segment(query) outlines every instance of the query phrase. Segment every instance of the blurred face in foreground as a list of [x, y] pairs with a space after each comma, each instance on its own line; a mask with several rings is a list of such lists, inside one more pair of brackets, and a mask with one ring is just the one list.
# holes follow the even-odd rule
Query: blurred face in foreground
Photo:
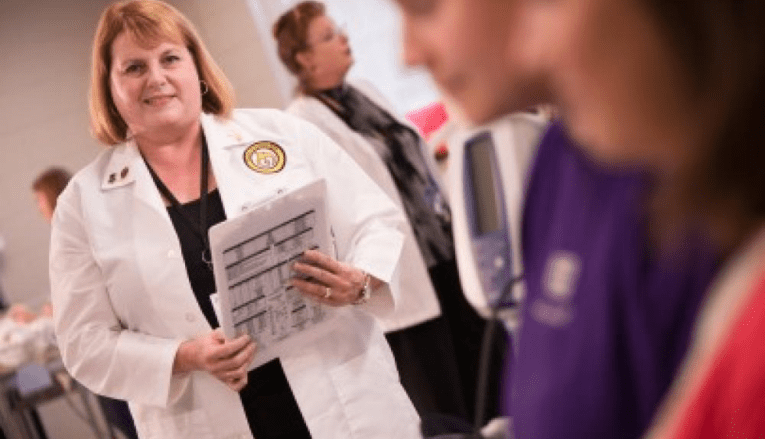
[[594, 158], [607, 163], [653, 165], [671, 173], [705, 131], [703, 109], [692, 96], [689, 77], [670, 45], [667, 33], [641, 0], [519, 0], [516, 45], [508, 47], [508, 57], [523, 68], [543, 73], [554, 96], [554, 101], [573, 135]]
[[541, 101], [541, 94], [530, 73], [521, 71], [512, 62], [512, 58], [507, 56], [508, 46], [513, 43], [518, 0], [395, 0], [402, 12], [404, 37], [404, 59], [409, 66], [426, 66], [442, 91], [459, 105], [471, 122], [482, 123], [507, 113], [524, 109]]

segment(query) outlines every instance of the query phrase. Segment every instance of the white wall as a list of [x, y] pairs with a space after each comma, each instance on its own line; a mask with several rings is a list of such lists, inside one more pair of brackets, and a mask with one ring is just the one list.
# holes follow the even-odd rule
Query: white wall
[[[391, 102], [397, 113], [403, 115], [440, 99], [439, 94], [429, 74], [419, 68], [411, 68], [404, 65], [402, 54], [402, 38], [400, 13], [391, 0], [323, 0], [329, 16], [346, 30], [354, 59], [354, 65], [348, 73], [348, 78], [360, 78], [370, 82]], [[295, 80], [281, 80], [285, 76], [291, 76], [276, 55], [276, 45], [271, 34], [271, 27], [277, 18], [301, 0], [247, 0], [251, 8], [259, 31], [262, 36], [261, 42], [269, 56], [270, 67], [280, 80], [278, 86], [282, 95], [288, 98], [293, 95]]]
[[400, 13], [392, 0], [324, 0], [328, 13], [337, 23], [346, 27], [355, 62], [348, 74], [350, 78], [358, 77], [371, 82], [390, 101], [397, 112], [402, 115], [441, 99], [429, 74], [422, 69], [408, 67], [403, 64], [401, 21]]
[[[0, 121], [0, 233], [6, 241], [3, 283], [8, 300], [37, 307], [48, 298], [47, 261], [49, 226], [38, 213], [32, 196], [31, 183], [41, 170], [53, 165], [63, 166], [74, 171], [88, 163], [102, 147], [89, 136], [87, 102], [91, 42], [100, 13], [109, 0], [0, 0]], [[246, 0], [173, 0], [174, 4], [196, 24], [209, 49], [231, 80], [237, 92], [239, 106], [282, 107], [285, 103], [278, 91], [262, 50]], [[84, 424], [74, 417], [61, 400], [40, 408], [50, 439], [87, 438], [93, 437]]]

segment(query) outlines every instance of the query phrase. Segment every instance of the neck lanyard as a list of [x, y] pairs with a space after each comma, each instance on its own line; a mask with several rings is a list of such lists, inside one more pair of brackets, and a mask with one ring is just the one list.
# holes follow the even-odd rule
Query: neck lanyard
[[164, 198], [168, 200], [173, 208], [181, 215], [181, 217], [197, 236], [201, 241], [203, 245], [203, 249], [201, 257], [209, 269], [212, 270], [212, 266], [209, 242], [207, 235], [207, 215], [208, 179], [209, 157], [206, 139], [202, 134], [201, 156], [200, 183], [200, 211], [199, 220], [198, 224], [184, 208], [172, 193], [156, 174], [144, 156], [144, 160], [151, 175], [158, 189]]

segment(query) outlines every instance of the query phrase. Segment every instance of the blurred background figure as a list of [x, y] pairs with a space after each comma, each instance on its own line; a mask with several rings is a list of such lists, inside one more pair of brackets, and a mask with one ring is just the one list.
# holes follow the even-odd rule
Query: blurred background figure
[[46, 221], [50, 223], [56, 204], [59, 195], [64, 189], [68, 183], [71, 177], [71, 173], [63, 168], [57, 167], [52, 167], [45, 170], [36, 177], [32, 185], [33, 194], [37, 202], [38, 209]]
[[12, 320], [18, 323], [22, 324], [31, 322], [37, 318], [37, 314], [31, 311], [27, 305], [23, 304], [13, 304], [8, 311], [8, 317]]
[[[449, 414], [464, 420], [472, 416], [475, 404], [479, 353], [484, 322], [468, 304], [461, 291], [452, 238], [450, 209], [428, 148], [414, 127], [395, 115], [390, 103], [368, 82], [346, 79], [353, 62], [353, 56], [346, 35], [325, 12], [324, 3], [306, 0], [284, 13], [272, 27], [280, 59], [298, 81], [297, 96], [286, 110], [316, 124], [351, 155], [409, 217], [401, 267], [402, 300], [394, 315], [382, 321], [404, 385], [425, 423], [434, 414]], [[491, 391], [487, 403], [489, 416], [499, 414], [498, 393], [505, 343], [501, 337], [496, 342], [490, 370]]]
[[[5, 266], [5, 240], [0, 236], [0, 311], [4, 312], [0, 321], [0, 367], [12, 370], [28, 362], [38, 360], [45, 348], [54, 344], [47, 332], [52, 334], [51, 309], [49, 303], [44, 304], [39, 314], [35, 312], [25, 303], [14, 303], [8, 307], [3, 286], [3, 273]], [[51, 168], [36, 179], [33, 185], [33, 189], [36, 203], [43, 217], [49, 222], [55, 205], [55, 200], [66, 185], [70, 176], [64, 169]], [[37, 409], [31, 409], [30, 413], [33, 427], [37, 435], [42, 438], [48, 437]], [[5, 437], [0, 430], [0, 437]]]
[[[72, 175], [69, 171], [60, 167], [50, 167], [39, 174], [35, 179], [32, 185], [33, 192], [39, 211], [46, 221], [50, 223], [57, 204], [58, 197], [66, 187]], [[137, 433], [126, 401], [114, 399], [100, 395], [96, 395], [107, 422], [122, 433], [129, 439], [138, 439]], [[36, 318], [33, 313], [24, 313], [22, 309], [15, 312], [12, 307], [11, 312], [12, 317], [17, 314], [19, 318]], [[49, 302], [41, 308], [40, 315], [52, 317], [52, 308]]]

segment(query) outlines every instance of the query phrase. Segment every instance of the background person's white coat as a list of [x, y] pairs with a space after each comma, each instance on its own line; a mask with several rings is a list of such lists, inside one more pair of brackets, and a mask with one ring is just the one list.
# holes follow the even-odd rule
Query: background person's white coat
[[[287, 107], [286, 111], [309, 121], [318, 126], [351, 156], [360, 166], [402, 210], [403, 207], [398, 190], [388, 168], [371, 143], [362, 135], [353, 130], [329, 108], [315, 97], [300, 95]], [[405, 225], [405, 238], [402, 254], [400, 272], [401, 297], [394, 313], [380, 320], [386, 332], [398, 330], [413, 326], [441, 315], [440, 307], [423, 258], [409, 221]], [[360, 81], [348, 81], [348, 83], [357, 88], [366, 96], [402, 123], [417, 131], [415, 127], [396, 115], [392, 108], [382, 95], [368, 83]], [[429, 151], [423, 141], [421, 145], [425, 160], [434, 179], [439, 180], [439, 174]], [[447, 197], [443, 187], [439, 184], [442, 194]]]

